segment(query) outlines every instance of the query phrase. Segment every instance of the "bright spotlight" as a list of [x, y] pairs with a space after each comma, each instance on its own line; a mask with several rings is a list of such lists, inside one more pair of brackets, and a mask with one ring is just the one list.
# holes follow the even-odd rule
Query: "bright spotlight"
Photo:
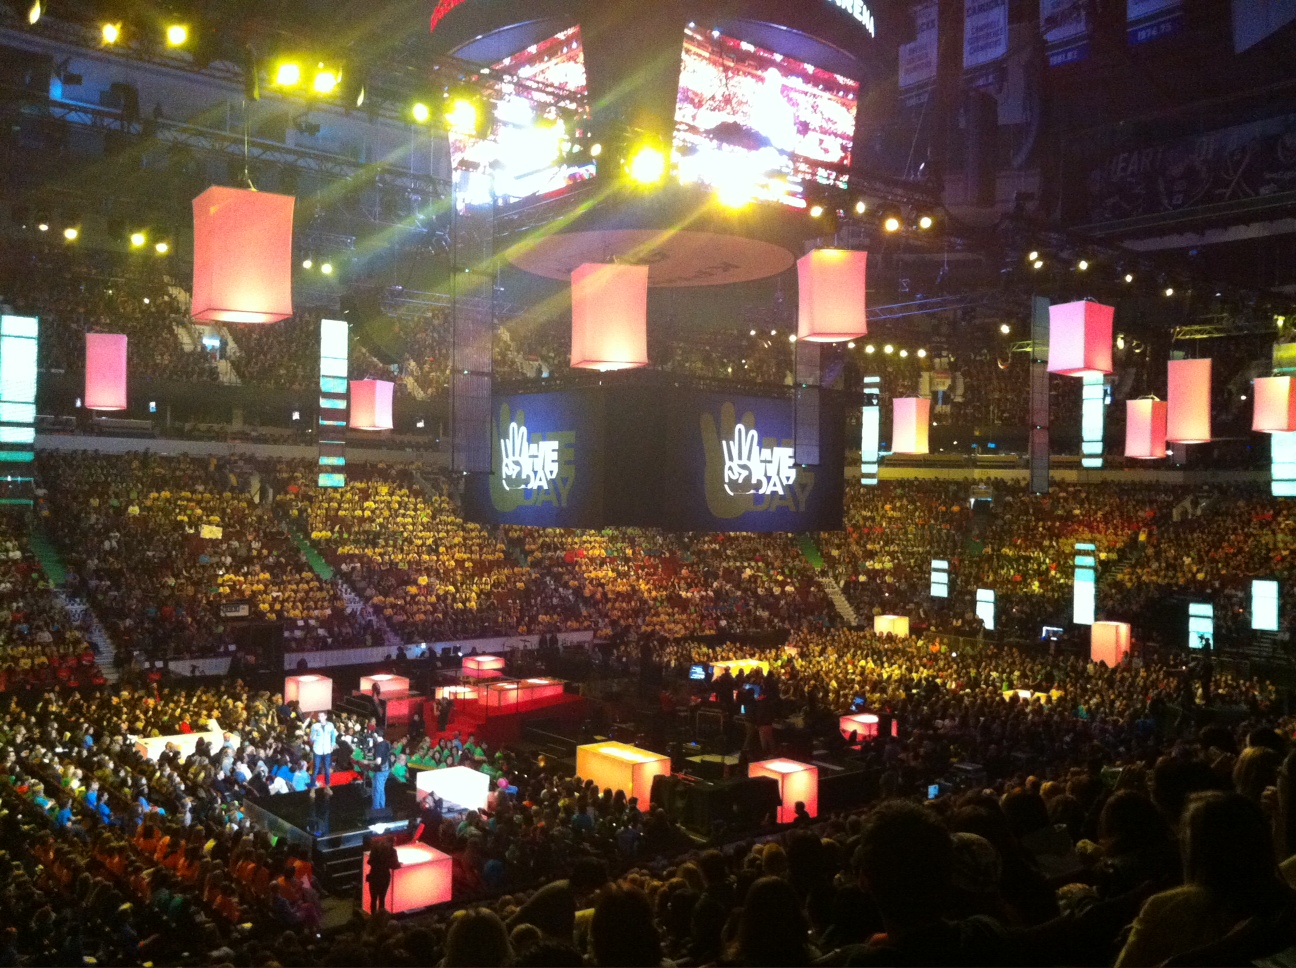
[[1077, 268], [1081, 271], [1086, 271], [1089, 267], [1089, 261], [1082, 259], [1077, 263]]
[[39, 223], [37, 227], [39, 231], [44, 232], [48, 231], [49, 227], [48, 223], [43, 222]]
[[339, 76], [334, 70], [320, 69], [314, 76], [312, 87], [315, 93], [323, 95], [329, 95], [335, 90], [339, 82]]
[[593, 143], [590, 148], [590, 156], [597, 158], [602, 154], [603, 149], [601, 143]]
[[313, 267], [313, 260], [309, 258], [305, 258], [302, 263], [302, 268], [308, 270]]
[[1174, 295], [1174, 289], [1171, 287], [1167, 287], [1164, 293], [1166, 297], [1170, 297]]
[[456, 99], [446, 115], [446, 122], [451, 131], [461, 134], [473, 134], [477, 132], [479, 114], [477, 106], [470, 101], [462, 98]]
[[1033, 268], [1037, 270], [1042, 268], [1044, 265], [1043, 259], [1036, 259], [1033, 263]]
[[650, 145], [644, 145], [637, 149], [631, 157], [628, 167], [628, 171], [632, 180], [638, 183], [647, 185], [659, 183], [664, 177], [666, 173], [666, 159], [664, 153], [657, 148]]
[[120, 38], [121, 29], [119, 24], [111, 23], [104, 23], [101, 28], [101, 34], [102, 42], [106, 45], [115, 44]]
[[179, 24], [174, 24], [167, 27], [166, 34], [167, 41], [170, 46], [177, 47], [184, 45], [187, 41], [188, 37], [188, 30], [187, 26]]
[[857, 201], [854, 207], [854, 210], [857, 215], [864, 215], [868, 209], [865, 201], [861, 199], [862, 200]]
[[891, 216], [886, 219], [883, 224], [885, 231], [892, 233], [898, 231], [900, 228], [900, 222], [898, 218]]
[[333, 266], [329, 262], [325, 262], [321, 264], [320, 270], [323, 274], [327, 275], [331, 275], [333, 271]]
[[907, 358], [909, 354], [908, 353], [907, 349], [901, 349], [899, 352], [899, 356], [902, 358]]
[[146, 241], [146, 237], [144, 233], [138, 231], [131, 234], [129, 240], [132, 247], [139, 248], [145, 245]]
[[867, 344], [865, 347], [865, 353], [870, 355], [876, 352], [875, 346], [871, 344]]
[[1009, 324], [1003, 322], [999, 328], [1001, 334], [1007, 335], [1011, 332], [1011, 328]]
[[431, 112], [428, 106], [421, 102], [416, 102], [411, 109], [413, 119], [418, 123], [426, 123], [429, 121]]
[[789, 335], [789, 342], [793, 343], [797, 342], [797, 334], [793, 333]]
[[1033, 263], [1038, 260], [1039, 260], [1040, 256], [1039, 252], [1037, 250], [1033, 250], [1027, 255], [1027, 260]]
[[930, 229], [933, 224], [933, 220], [929, 215], [924, 215], [920, 217], [918, 224], [920, 229], [925, 230]]
[[29, 25], [35, 25], [41, 18], [43, 10], [42, 3], [38, 0], [34, 0], [28, 11], [27, 17]]
[[1126, 273], [1124, 276], [1124, 280], [1127, 284], [1133, 282], [1134, 276], [1130, 273]]
[[64, 238], [69, 242], [74, 241], [79, 237], [79, 230], [75, 227], [68, 227], [64, 229], [63, 234]]
[[285, 87], [294, 87], [300, 84], [302, 75], [300, 65], [290, 61], [284, 61], [277, 66], [274, 82], [276, 86]]
[[886, 344], [883, 348], [883, 352], [888, 355], [894, 353], [894, 346], [891, 344]]
[[815, 203], [809, 210], [809, 214], [814, 218], [819, 218], [823, 215], [825, 210], [823, 206]]
[[921, 348], [916, 351], [916, 355], [920, 358], [924, 358], [928, 355], [926, 349]]
[[854, 341], [851, 341], [847, 343], [847, 348], [849, 349], [853, 349], [857, 346], [856, 345]]
[[724, 207], [736, 210], [746, 207], [752, 200], [752, 192], [740, 183], [732, 181], [727, 181], [716, 189], [716, 199]]
[[155, 244], [155, 250], [158, 255], [166, 255], [169, 251], [169, 244], [165, 241], [160, 241]]

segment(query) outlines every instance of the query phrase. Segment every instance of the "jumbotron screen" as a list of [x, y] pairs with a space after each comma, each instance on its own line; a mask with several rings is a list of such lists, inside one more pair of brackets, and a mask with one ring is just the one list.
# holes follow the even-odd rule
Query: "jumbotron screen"
[[853, 145], [860, 84], [855, 80], [712, 31], [707, 33], [691, 28], [686, 30], [675, 118], [674, 161], [681, 181], [725, 188], [738, 184], [753, 198], [798, 204], [809, 181], [845, 186]]
[[557, 108], [566, 93], [584, 99], [587, 87], [581, 31], [577, 25], [492, 64], [492, 71], [502, 79], [487, 89], [493, 103], [490, 127], [482, 139], [454, 133], [450, 137], [451, 157], [457, 183], [456, 197], [461, 204], [482, 205], [491, 204], [492, 170], [495, 196], [503, 202], [558, 192], [577, 182], [594, 177], [594, 161], [586, 156], [576, 164], [564, 152], [574, 134], [572, 113]]

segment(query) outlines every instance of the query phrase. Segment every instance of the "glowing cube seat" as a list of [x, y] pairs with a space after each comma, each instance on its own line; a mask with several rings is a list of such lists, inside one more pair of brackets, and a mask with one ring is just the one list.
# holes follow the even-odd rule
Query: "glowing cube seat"
[[670, 758], [614, 741], [606, 741], [577, 747], [576, 773], [583, 779], [593, 780], [600, 788], [625, 791], [626, 795], [638, 798], [641, 810], [650, 805], [652, 780], [655, 775], [670, 775]]

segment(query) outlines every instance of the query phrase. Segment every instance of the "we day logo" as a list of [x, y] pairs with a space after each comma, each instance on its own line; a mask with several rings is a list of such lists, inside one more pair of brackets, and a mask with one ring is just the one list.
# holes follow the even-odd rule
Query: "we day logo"
[[567, 506], [576, 475], [574, 458], [576, 434], [571, 431], [553, 431], [539, 432], [528, 426], [523, 409], [512, 412], [510, 405], [506, 403], [501, 406], [499, 416], [493, 424], [493, 438], [495, 445], [490, 483], [492, 505], [500, 512], [512, 512], [522, 507]]
[[792, 441], [762, 436], [750, 410], [738, 421], [734, 404], [726, 402], [722, 405], [718, 425], [713, 414], [705, 411], [701, 416], [700, 425], [705, 456], [705, 491], [708, 510], [716, 518], [731, 519], [749, 512], [767, 512], [785, 508], [795, 513], [805, 512], [815, 480], [813, 471], [795, 466]]

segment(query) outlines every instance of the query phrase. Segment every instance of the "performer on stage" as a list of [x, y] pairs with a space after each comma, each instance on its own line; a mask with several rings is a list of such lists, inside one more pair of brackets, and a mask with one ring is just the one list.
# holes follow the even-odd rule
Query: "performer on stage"
[[385, 809], [386, 803], [385, 793], [388, 779], [390, 775], [392, 758], [391, 745], [382, 733], [376, 733], [375, 741], [373, 745], [372, 760], [374, 767], [371, 806], [374, 811]]
[[327, 711], [319, 711], [317, 721], [311, 725], [310, 740], [314, 758], [312, 782], [322, 773], [324, 778], [324, 786], [326, 793], [330, 793], [333, 754], [337, 746], [337, 729], [328, 719]]

